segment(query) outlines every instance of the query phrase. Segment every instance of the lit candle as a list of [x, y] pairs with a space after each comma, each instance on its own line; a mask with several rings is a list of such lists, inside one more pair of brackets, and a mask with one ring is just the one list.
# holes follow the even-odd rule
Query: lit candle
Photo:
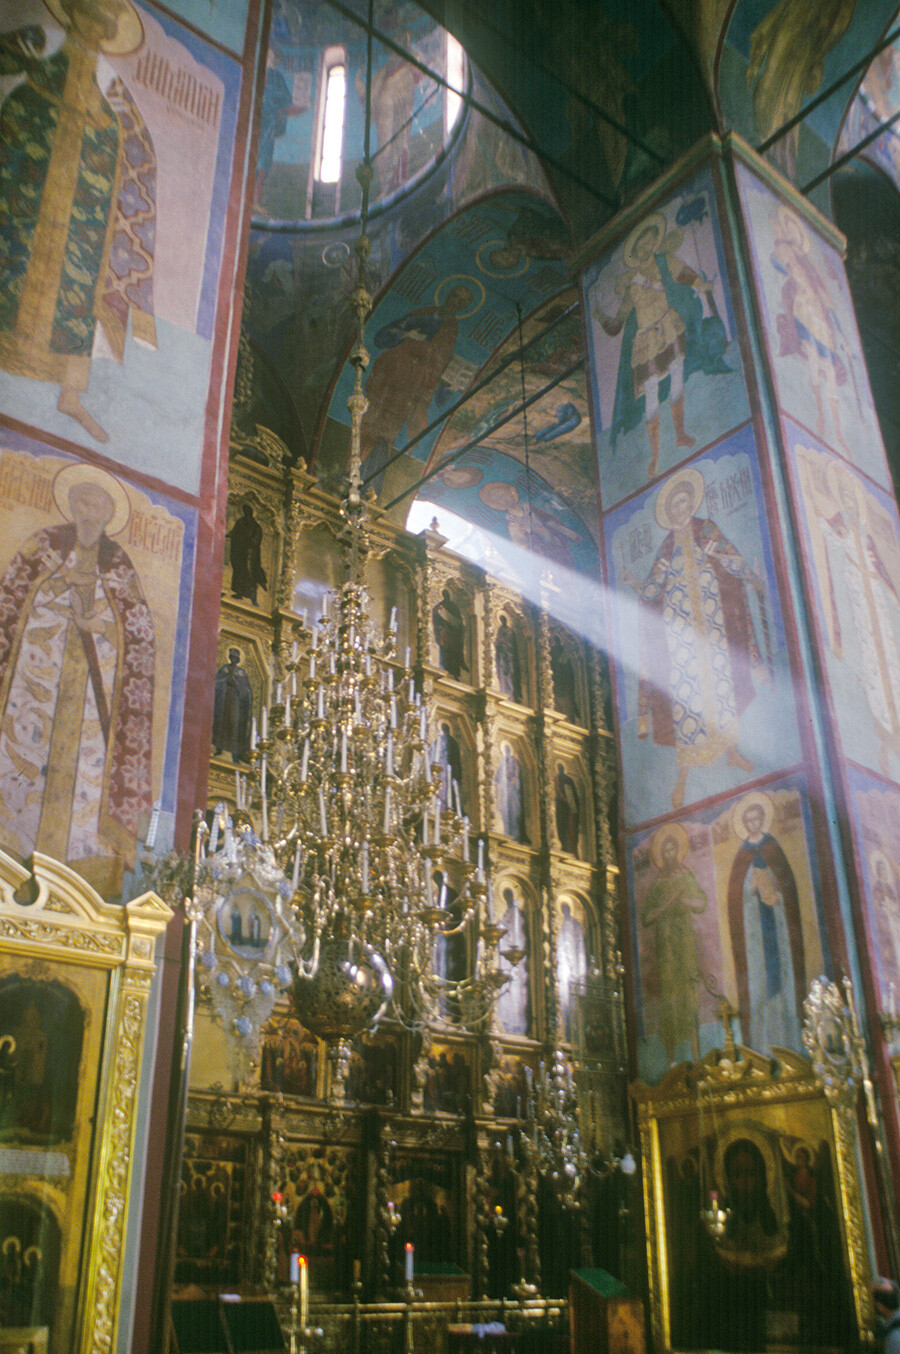
[[411, 1284], [413, 1280], [414, 1270], [414, 1248], [412, 1243], [408, 1242], [405, 1245], [405, 1276], [406, 1282]]
[[308, 1262], [305, 1256], [301, 1255], [298, 1257], [299, 1263], [299, 1285], [300, 1311], [299, 1315], [301, 1331], [308, 1327], [309, 1309], [309, 1285]]

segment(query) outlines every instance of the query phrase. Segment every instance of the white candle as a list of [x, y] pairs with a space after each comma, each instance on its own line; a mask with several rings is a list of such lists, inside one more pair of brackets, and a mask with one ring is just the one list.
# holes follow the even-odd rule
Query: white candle
[[469, 862], [469, 819], [464, 817], [463, 822], [462, 840], [463, 848], [463, 859], [465, 863]]
[[301, 1330], [307, 1330], [309, 1317], [309, 1283], [308, 1262], [306, 1257], [301, 1255], [299, 1259], [299, 1303], [300, 1309], [299, 1316]]
[[251, 750], [256, 750], [258, 740], [257, 731], [257, 724], [256, 717], [253, 715], [251, 722]]
[[386, 773], [388, 777], [392, 777], [394, 773], [393, 760], [393, 736], [390, 731], [387, 736], [386, 755]]
[[391, 828], [391, 786], [387, 785], [385, 789], [384, 810], [384, 820], [383, 829], [385, 835], [389, 835]]
[[462, 817], [461, 799], [458, 782], [454, 779], [453, 782], [453, 795], [456, 812], [458, 817]]
[[220, 812], [224, 812], [224, 805], [217, 803], [213, 818], [209, 840], [208, 851], [210, 855], [215, 854], [218, 839], [220, 820]]
[[283, 696], [283, 683], [278, 682], [276, 688], [276, 704], [281, 704]]
[[405, 668], [409, 670], [410, 664], [411, 654], [411, 650], [409, 646], [407, 646], [405, 652]]
[[426, 739], [426, 712], [424, 706], [420, 709], [420, 740], [424, 743]]
[[301, 764], [301, 783], [306, 783], [308, 774], [308, 770], [310, 747], [310, 742], [307, 736], [304, 745]]
[[301, 858], [301, 845], [299, 841], [296, 844], [292, 880], [292, 887], [295, 892], [298, 889]]
[[290, 1258], [290, 1283], [299, 1283], [299, 1276], [300, 1266], [299, 1262], [300, 1258], [298, 1253], [292, 1251]]
[[477, 872], [477, 877], [480, 883], [483, 879], [484, 873], [484, 842], [483, 838], [479, 838], [478, 843]]
[[327, 821], [324, 790], [320, 785], [318, 795], [319, 800], [320, 822], [320, 829], [323, 837], [327, 837]]
[[310, 653], [309, 666], [309, 679], [314, 681], [316, 666], [316, 657], [314, 651]]
[[441, 811], [439, 798], [435, 801], [434, 816], [434, 839], [435, 845], [439, 845], [441, 840]]
[[261, 713], [261, 736], [264, 741], [267, 737], [268, 727], [267, 706], [263, 705]]
[[405, 1276], [407, 1283], [412, 1283], [414, 1272], [414, 1248], [412, 1243], [407, 1242], [405, 1246]]
[[341, 773], [347, 773], [347, 758], [348, 754], [347, 735], [346, 730], [342, 728], [341, 739]]
[[292, 644], [291, 659], [292, 663], [296, 664], [298, 657], [298, 644], [296, 638], [293, 638]]
[[318, 691], [318, 719], [324, 719], [324, 687], [320, 684]]
[[393, 606], [391, 611], [389, 628], [392, 633], [396, 633], [397, 629], [397, 607]]
[[286, 697], [285, 704], [284, 721], [286, 726], [290, 727], [291, 717], [291, 696], [290, 691]]

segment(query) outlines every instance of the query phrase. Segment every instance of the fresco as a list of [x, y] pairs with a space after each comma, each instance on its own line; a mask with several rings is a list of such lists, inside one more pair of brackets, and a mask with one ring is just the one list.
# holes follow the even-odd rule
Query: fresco
[[[123, 466], [145, 470], [182, 490], [198, 490], [203, 442], [240, 76], [238, 64], [161, 12], [125, 3], [114, 37], [99, 41], [85, 64], [70, 63], [65, 31], [31, 0], [0, 9], [4, 71], [15, 78], [2, 103], [3, 246], [7, 282], [0, 307], [0, 410], [46, 431], [95, 449], [110, 442]], [[66, 97], [99, 111], [93, 134], [68, 148], [53, 110], [62, 91]]]
[[673, 473], [660, 485], [609, 515], [607, 522], [607, 570], [613, 594], [613, 640], [625, 819], [632, 825], [799, 761], [800, 748], [793, 690], [768, 539], [752, 428], [746, 427], [704, 457]]
[[[456, 453], [460, 460], [421, 490], [422, 496], [461, 511], [453, 502], [454, 485], [475, 465], [469, 452], [477, 450], [483, 465], [482, 454], [489, 450], [524, 464], [527, 451], [529, 469], [546, 484], [553, 484], [558, 502], [576, 515], [593, 538], [597, 536], [596, 503], [596, 464], [592, 444], [583, 357], [582, 327], [578, 294], [574, 287], [552, 298], [522, 322], [521, 342], [526, 348], [523, 364], [516, 356], [521, 343], [518, 327], [497, 350], [479, 374], [474, 394], [446, 421], [426, 467], [430, 472]], [[533, 401], [522, 418], [523, 380], [525, 401]], [[464, 490], [464, 481], [455, 486]]]
[[[894, 0], [829, 0], [817, 8], [815, 24], [811, 26], [809, 5], [803, 0], [737, 0], [720, 51], [717, 74], [717, 92], [724, 122], [755, 146], [775, 132], [821, 91], [827, 88], [873, 48], [896, 12]], [[800, 185], [827, 166], [847, 105], [853, 93], [853, 83], [847, 80], [795, 127], [777, 141], [768, 153], [774, 165]]]
[[638, 1031], [639, 1076], [655, 1082], [672, 1064], [721, 1046], [723, 1002], [727, 1001], [737, 1016], [736, 1036], [758, 1052], [784, 1046], [801, 1053], [802, 1004], [813, 978], [828, 968], [808, 805], [803, 778], [797, 777], [756, 789], [714, 807], [636, 835], [627, 842], [627, 854]]
[[[836, 158], [851, 150], [880, 126], [896, 115], [900, 104], [900, 39], [876, 55], [848, 112], [837, 147]], [[864, 148], [863, 155], [885, 173], [896, 185], [900, 186], [900, 134], [895, 123]]]
[[879, 1009], [896, 1013], [900, 992], [900, 791], [879, 781], [850, 766], [847, 771], [852, 807], [854, 833], [863, 887], [863, 898], [869, 942], [869, 954], [873, 957], [878, 989], [877, 1004]]
[[805, 569], [814, 599], [835, 721], [845, 754], [858, 763], [891, 778], [900, 780], [900, 530], [894, 498], [872, 485], [795, 426], [786, 423], [786, 435], [803, 524]]
[[890, 482], [842, 260], [837, 250], [823, 241], [806, 221], [740, 163], [735, 167], [751, 243], [753, 268], [778, 401], [783, 411], [883, 485]]
[[[261, 118], [253, 212], [258, 221], [322, 219], [360, 210], [360, 191], [354, 168], [363, 154], [366, 68], [365, 8], [360, 13], [363, 24], [341, 16], [328, 4], [277, 0], [273, 8]], [[372, 163], [375, 171], [370, 200], [374, 204], [410, 184], [434, 163], [452, 132], [444, 87], [376, 39], [372, 48]], [[380, 2], [374, 6], [373, 25], [439, 75], [447, 77], [447, 34], [415, 3]], [[323, 97], [322, 83], [329, 53], [346, 63], [347, 83], [343, 123], [342, 171], [339, 184], [317, 184], [310, 173]]]
[[750, 416], [727, 283], [710, 171], [705, 169], [686, 182], [681, 191], [635, 226], [620, 244], [592, 264], [582, 276], [597, 420], [597, 450], [604, 506], [610, 506], [686, 458], [696, 446], [710, 443]]
[[66, 862], [109, 898], [121, 892], [123, 871], [133, 867], [136, 843], [146, 835], [152, 808], [158, 801], [163, 818], [158, 845], [171, 829], [180, 741], [196, 513], [153, 492], [139, 489], [98, 466], [41, 452], [33, 445], [8, 433], [0, 449], [0, 505], [3, 515], [0, 573], [0, 819], [4, 844], [23, 858], [36, 849]]
[[[431, 426], [461, 395], [497, 347], [517, 326], [517, 303], [529, 312], [566, 284], [567, 235], [557, 214], [536, 199], [509, 193], [491, 197], [454, 218], [406, 263], [368, 320], [365, 341], [371, 357], [364, 385], [368, 406], [362, 422], [361, 446], [364, 478], [370, 479], [385, 503], [420, 475], [437, 438], [437, 429]], [[329, 410], [330, 418], [349, 427], [346, 405], [352, 386], [352, 370], [347, 363], [336, 385]], [[392, 452], [402, 447], [407, 454], [388, 466]]]

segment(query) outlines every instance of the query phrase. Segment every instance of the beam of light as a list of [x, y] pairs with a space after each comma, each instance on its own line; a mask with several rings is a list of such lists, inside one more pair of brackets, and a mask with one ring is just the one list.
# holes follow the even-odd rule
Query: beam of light
[[[436, 503], [418, 499], [413, 503], [405, 528], [414, 534], [433, 526], [447, 541], [447, 549], [468, 560], [511, 588], [605, 655], [617, 673], [619, 718], [627, 722], [637, 718], [639, 690], [658, 692], [671, 701], [668, 673], [647, 673], [641, 655], [666, 653], [673, 638], [659, 612], [642, 603], [632, 586], [608, 587], [603, 581], [567, 567], [474, 524]], [[787, 680], [776, 665], [774, 673], [760, 666], [752, 673], [757, 702], [764, 701], [768, 712], [751, 719], [752, 704], [740, 719], [740, 751], [754, 764], [751, 776], [733, 770], [734, 784], [763, 776], [785, 764], [778, 714], [783, 712], [787, 728], [792, 718]], [[678, 638], [679, 648], [699, 652], [706, 641], [702, 633], [685, 629]], [[671, 749], [659, 748], [660, 770]], [[749, 664], [749, 656], [738, 659]]]

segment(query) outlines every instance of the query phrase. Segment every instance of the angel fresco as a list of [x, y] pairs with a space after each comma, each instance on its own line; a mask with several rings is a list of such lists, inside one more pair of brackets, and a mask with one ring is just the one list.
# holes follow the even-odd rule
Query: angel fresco
[[693, 372], [724, 373], [732, 370], [724, 359], [727, 341], [723, 325], [713, 314], [705, 317], [699, 293], [705, 295], [709, 309], [713, 309], [713, 285], [680, 258], [681, 230], [669, 230], [664, 213], [654, 212], [632, 231], [623, 248], [623, 267], [614, 286], [622, 301], [615, 316], [606, 314], [595, 300], [593, 313], [607, 335], [623, 335], [612, 420], [611, 443], [614, 451], [617, 435], [645, 423], [651, 450], [647, 476], [651, 478], [657, 473], [660, 449], [661, 405], [668, 399], [677, 448], [691, 448], [696, 440], [685, 428], [684, 385]]
[[638, 736], [675, 749], [677, 774], [671, 800], [673, 808], [682, 807], [690, 768], [711, 765], [724, 756], [727, 765], [749, 773], [754, 767], [739, 749], [740, 717], [754, 699], [758, 684], [770, 680], [768, 665], [762, 658], [746, 591], [753, 590], [763, 610], [765, 583], [711, 518], [697, 515], [707, 490], [702, 473], [693, 467], [677, 472], [656, 495], [656, 521], [667, 531], [643, 583], [623, 569], [623, 582], [634, 590], [643, 605]]
[[6, 281], [0, 295], [0, 367], [10, 373], [59, 385], [58, 410], [76, 420], [95, 441], [107, 442], [108, 434], [81, 403], [89, 381], [95, 340], [104, 342], [104, 352], [122, 363], [129, 320], [135, 340], [156, 348], [153, 290], [156, 160], [152, 138], [133, 98], [118, 76], [101, 88], [99, 70], [103, 53], [121, 54], [135, 50], [144, 38], [140, 19], [130, 0], [61, 0], [48, 6], [67, 32], [61, 47], [47, 53], [47, 32], [39, 25], [0, 35], [0, 73], [27, 76], [6, 97], [0, 113], [0, 204], [5, 222], [1, 270]]

